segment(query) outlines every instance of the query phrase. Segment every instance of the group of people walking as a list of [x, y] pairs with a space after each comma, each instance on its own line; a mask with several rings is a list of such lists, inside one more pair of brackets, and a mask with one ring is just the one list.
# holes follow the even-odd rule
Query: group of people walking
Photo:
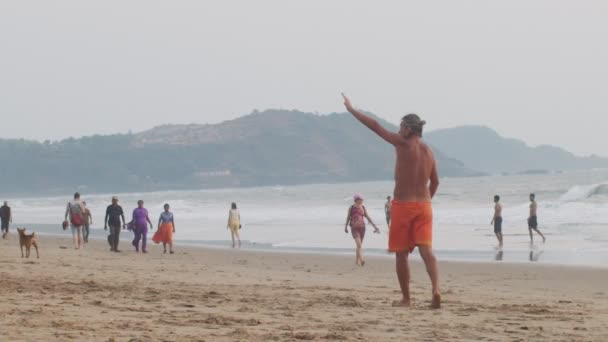
[[[118, 204], [118, 196], [112, 196], [111, 204], [107, 206], [104, 221], [104, 230], [109, 232], [107, 239], [111, 252], [120, 253], [119, 246], [121, 231], [126, 230], [132, 231], [133, 235], [132, 245], [136, 252], [148, 253], [147, 247], [148, 233], [154, 229], [148, 211], [144, 206], [144, 200], [137, 201], [137, 207], [133, 210], [131, 221], [127, 222], [122, 206]], [[63, 230], [71, 229], [75, 249], [83, 248], [88, 241], [90, 234], [90, 228], [93, 224], [93, 218], [85, 200], [81, 200], [81, 193], [75, 192], [72, 200], [67, 203], [63, 224]], [[169, 254], [174, 254], [174, 248], [175, 220], [169, 204], [164, 204], [163, 209], [158, 219], [157, 229], [151, 241], [163, 245], [163, 252], [167, 254], [167, 245]], [[230, 231], [233, 248], [242, 246], [239, 232], [242, 227], [240, 212], [236, 203], [231, 203], [228, 215], [228, 220], [226, 228]], [[11, 208], [6, 200], [0, 208], [0, 216], [2, 239], [8, 239], [9, 226], [13, 219]]]
[[[132, 220], [128, 222], [126, 221], [123, 209], [118, 203], [118, 198], [113, 195], [111, 204], [107, 207], [104, 222], [104, 230], [110, 232], [107, 239], [111, 251], [116, 253], [121, 252], [118, 248], [121, 230], [127, 229], [133, 232], [134, 236], [132, 244], [137, 252], [148, 253], [147, 240], [148, 232], [153, 230], [153, 224], [150, 219], [148, 210], [144, 206], [144, 201], [140, 199], [137, 203], [137, 207], [132, 211]], [[80, 249], [88, 242], [89, 228], [93, 222], [91, 212], [86, 206], [86, 202], [80, 199], [80, 193], [76, 192], [72, 201], [67, 204], [65, 215], [64, 230], [70, 225], [75, 248]], [[160, 214], [156, 232], [152, 238], [153, 241], [158, 244], [163, 243], [164, 253], [167, 253], [167, 244], [169, 247], [169, 253], [173, 255], [173, 235], [175, 232], [175, 226], [174, 217], [169, 204], [164, 204], [164, 211]]]
[[[107, 239], [111, 251], [117, 253], [122, 252], [118, 249], [120, 238], [121, 230], [129, 230], [133, 232], [132, 244], [136, 252], [148, 253], [147, 245], [148, 233], [154, 229], [148, 211], [144, 206], [144, 200], [137, 201], [137, 207], [133, 210], [131, 222], [126, 221], [123, 208], [118, 203], [118, 197], [113, 195], [111, 204], [107, 207], [104, 222], [104, 230], [110, 232]], [[64, 229], [71, 228], [75, 249], [82, 248], [88, 242], [89, 228], [93, 223], [92, 215], [86, 206], [86, 202], [80, 199], [81, 195], [77, 192], [72, 200], [67, 205], [65, 214]], [[158, 218], [157, 229], [151, 240], [158, 244], [163, 243], [163, 253], [167, 253], [167, 245], [170, 254], [174, 254], [174, 246], [175, 220], [169, 204], [164, 204], [163, 211]], [[241, 247], [241, 243], [239, 231], [242, 228], [240, 214], [236, 203], [232, 203], [228, 215], [227, 229], [231, 231], [232, 247]]]

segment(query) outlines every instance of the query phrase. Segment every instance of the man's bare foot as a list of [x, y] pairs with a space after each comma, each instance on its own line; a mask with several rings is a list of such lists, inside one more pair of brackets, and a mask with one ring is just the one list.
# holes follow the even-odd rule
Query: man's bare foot
[[436, 293], [438, 294], [434, 294], [432, 298], [431, 308], [435, 309], [439, 309], [441, 306], [441, 298], [440, 294]]
[[397, 300], [392, 302], [392, 306], [395, 307], [410, 307], [411, 305], [410, 301], [408, 300], [403, 299], [401, 300]]
[[543, 235], [543, 243], [545, 243], [546, 239]]

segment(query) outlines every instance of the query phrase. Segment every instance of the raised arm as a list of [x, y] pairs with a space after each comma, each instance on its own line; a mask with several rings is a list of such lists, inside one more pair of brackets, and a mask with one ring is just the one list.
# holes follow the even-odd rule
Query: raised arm
[[387, 130], [374, 119], [364, 114], [360, 111], [354, 108], [351, 103], [349, 99], [343, 94], [344, 104], [348, 112], [349, 112], [359, 121], [383, 139], [389, 143], [393, 145], [397, 145], [404, 142], [404, 139], [397, 133], [391, 132]]

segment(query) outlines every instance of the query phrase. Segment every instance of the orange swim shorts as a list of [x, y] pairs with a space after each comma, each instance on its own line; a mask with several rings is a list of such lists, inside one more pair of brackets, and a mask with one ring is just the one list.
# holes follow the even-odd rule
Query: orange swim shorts
[[402, 252], [407, 251], [412, 252], [416, 246], [432, 246], [432, 211], [431, 202], [408, 202], [392, 201], [391, 214], [391, 221], [389, 235], [389, 252]]

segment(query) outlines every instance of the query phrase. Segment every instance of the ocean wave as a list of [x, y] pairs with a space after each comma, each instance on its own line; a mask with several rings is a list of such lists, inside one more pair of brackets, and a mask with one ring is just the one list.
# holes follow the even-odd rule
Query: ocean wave
[[560, 196], [559, 200], [563, 202], [570, 202], [583, 201], [592, 197], [597, 196], [608, 196], [608, 183], [597, 183], [599, 184], [583, 185], [577, 185], [570, 188], [567, 192]]

